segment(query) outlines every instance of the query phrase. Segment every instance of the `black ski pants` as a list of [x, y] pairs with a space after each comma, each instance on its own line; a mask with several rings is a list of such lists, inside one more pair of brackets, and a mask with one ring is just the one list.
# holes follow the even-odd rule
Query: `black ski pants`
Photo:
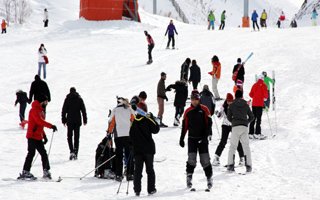
[[221, 23], [219, 29], [220, 30], [224, 30], [225, 25], [225, 21], [221, 21]]
[[[80, 125], [74, 124], [68, 124], [68, 130], [67, 137], [70, 153], [76, 153], [74, 154], [78, 155], [79, 147], [80, 128]], [[74, 142], [73, 139], [73, 135], [74, 137]]]
[[48, 27], [48, 24], [49, 20], [44, 20], [44, 27]]
[[200, 162], [207, 178], [211, 178], [212, 176], [212, 167], [210, 161], [210, 157], [208, 149], [208, 141], [207, 139], [189, 138], [188, 139], [188, 160], [186, 165], [186, 169], [187, 175], [192, 175], [196, 166], [197, 160], [197, 155], [199, 151], [200, 161]]
[[20, 103], [19, 113], [20, 121], [23, 122], [21, 121], [25, 120], [25, 112], [27, 104], [28, 103]]
[[177, 118], [179, 115], [179, 118], [181, 118], [184, 112], [184, 106], [175, 106], [176, 110], [175, 114], [175, 118]]
[[[257, 135], [261, 134], [261, 119], [263, 111], [263, 107], [252, 107], [252, 111], [255, 118], [254, 119], [250, 124], [249, 134], [257, 134]], [[255, 127], [256, 124], [256, 129]]]
[[152, 51], [154, 47], [154, 44], [150, 44], [152, 45], [148, 45], [148, 57], [149, 61], [152, 60]]
[[134, 156], [135, 163], [134, 164], [135, 168], [134, 175], [134, 189], [135, 193], [140, 193], [141, 189], [141, 181], [142, 177], [143, 165], [144, 163], [146, 165], [147, 181], [147, 189], [148, 193], [149, 193], [155, 190], [155, 174], [153, 165], [154, 159], [154, 155], [152, 154], [139, 154]]
[[253, 23], [253, 28], [255, 31], [255, 26], [257, 26], [258, 30], [260, 29], [258, 24], [257, 21], [252, 21]]
[[6, 33], [7, 33], [6, 29], [2, 29], [2, 30], [1, 34]]
[[199, 83], [200, 82], [192, 81], [193, 89], [196, 90]]
[[50, 167], [47, 153], [46, 151], [42, 140], [28, 139], [28, 154], [27, 154], [23, 168], [23, 170], [28, 171], [30, 171], [33, 159], [35, 155], [35, 154], [36, 149], [39, 153], [41, 157], [43, 170], [50, 170]]
[[175, 45], [175, 40], [174, 35], [168, 35], [168, 39], [167, 48], [169, 48], [171, 40], [172, 40], [172, 46], [174, 49]]
[[[227, 143], [229, 134], [232, 130], [232, 126], [222, 125], [222, 134], [221, 139], [217, 148], [215, 152], [216, 155], [220, 157]], [[245, 156], [244, 155], [244, 154], [242, 146], [240, 140], [237, 148], [237, 149], [240, 158]]]
[[[122, 176], [123, 174], [123, 161], [124, 159], [125, 160], [125, 164], [127, 168], [127, 175], [132, 175], [133, 173], [134, 168], [133, 163], [133, 157], [130, 145], [130, 137], [128, 136], [124, 136], [126, 137], [117, 137], [115, 138], [116, 150], [116, 175], [118, 176]], [[127, 158], [123, 159], [124, 154], [127, 156], [125, 157]]]

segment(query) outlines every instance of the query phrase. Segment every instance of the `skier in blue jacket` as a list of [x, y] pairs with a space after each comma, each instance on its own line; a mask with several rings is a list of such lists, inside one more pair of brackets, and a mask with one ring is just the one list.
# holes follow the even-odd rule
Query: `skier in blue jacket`
[[313, 26], [317, 26], [317, 20], [318, 14], [316, 10], [316, 9], [315, 7], [312, 13], [311, 20], [312, 18], [312, 24]]
[[257, 21], [258, 17], [259, 17], [255, 9], [252, 14], [251, 19], [253, 23], [253, 28], [255, 32], [255, 24], [257, 27], [259, 32], [260, 27], [259, 29], [259, 27]]
[[170, 23], [167, 28], [165, 35], [166, 36], [168, 32], [168, 40], [167, 47], [165, 48], [169, 49], [169, 46], [172, 39], [172, 49], [175, 49], [175, 41], [174, 34], [175, 32], [178, 36], [178, 34], [175, 27], [173, 23], [173, 20], [170, 20]]

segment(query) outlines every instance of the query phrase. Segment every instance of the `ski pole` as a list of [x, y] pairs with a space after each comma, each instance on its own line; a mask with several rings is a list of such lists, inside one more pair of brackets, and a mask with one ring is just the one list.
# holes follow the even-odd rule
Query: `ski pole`
[[219, 130], [215, 117], [213, 116], [217, 130], [217, 131], [219, 138], [220, 139], [221, 139]]
[[274, 136], [271, 126], [269, 115], [267, 111], [266, 112], [267, 116], [270, 129], [271, 133], [271, 136], [274, 137]]
[[33, 161], [31, 165], [32, 167], [34, 165], [35, 161], [36, 161], [39, 154], [38, 151], [37, 153], [34, 160]]
[[124, 179], [121, 179], [117, 192], [118, 195], [119, 192], [122, 184], [122, 180]]
[[51, 150], [52, 145], [53, 141], [54, 133], [53, 131], [52, 135], [49, 148], [48, 153], [48, 157], [49, 157]]
[[129, 193], [129, 184], [130, 180], [129, 179], [129, 174], [130, 176], [132, 172], [131, 169], [132, 165], [131, 167], [132, 163], [132, 150], [129, 155], [129, 157], [127, 163], [127, 175], [126, 173], [127, 179], [127, 188], [126, 195], [130, 194]]
[[103, 165], [113, 159], [116, 155], [113, 155], [113, 156], [104, 162], [94, 169], [86, 174], [82, 177], [79, 179], [81, 180], [86, 177], [91, 173], [96, 170]]

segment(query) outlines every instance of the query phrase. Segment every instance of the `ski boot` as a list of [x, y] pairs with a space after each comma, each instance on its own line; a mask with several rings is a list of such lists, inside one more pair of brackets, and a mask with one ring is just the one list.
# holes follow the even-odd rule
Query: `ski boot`
[[70, 153], [69, 160], [75, 160], [76, 155], [74, 154], [76, 153]]
[[263, 140], [267, 138], [267, 136], [260, 134], [255, 134], [253, 135], [254, 139]]
[[186, 180], [187, 188], [190, 188], [188, 189], [192, 188], [192, 174], [187, 174]]
[[239, 166], [244, 166], [245, 165], [245, 161], [244, 157], [241, 157], [239, 161]]
[[174, 124], [172, 125], [176, 126], [179, 126], [180, 124], [180, 122], [178, 116], [174, 118]]
[[252, 172], [252, 167], [248, 165], [246, 167], [246, 172], [248, 173]]
[[118, 176], [118, 174], [115, 178], [116, 181], [121, 182], [122, 182], [123, 177], [122, 176]]
[[213, 181], [212, 177], [208, 177], [210, 178], [207, 178], [207, 186], [209, 190], [211, 189], [213, 185]]
[[228, 165], [227, 168], [227, 172], [231, 173], [235, 172], [235, 171], [233, 163], [232, 165]]
[[52, 179], [50, 171], [46, 169], [44, 169], [43, 172], [43, 178], [46, 179]]
[[215, 155], [212, 163], [212, 166], [219, 166], [220, 165], [219, 156]]
[[148, 60], [146, 64], [150, 64], [154, 61], [152, 59], [150, 60]]
[[152, 195], [156, 193], [158, 191], [155, 189], [147, 193], [150, 195]]
[[23, 169], [22, 173], [20, 173], [18, 178], [16, 179], [23, 180], [35, 180], [38, 178], [34, 177], [34, 175], [28, 171], [24, 170]]

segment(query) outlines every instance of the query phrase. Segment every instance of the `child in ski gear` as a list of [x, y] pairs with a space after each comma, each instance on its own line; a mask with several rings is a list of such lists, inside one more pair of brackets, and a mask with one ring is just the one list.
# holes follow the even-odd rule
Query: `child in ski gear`
[[214, 11], [210, 11], [209, 15], [208, 16], [208, 30], [210, 30], [211, 26], [213, 31], [214, 29], [215, 16], [213, 12]]
[[[113, 179], [115, 178], [115, 169], [114, 158], [110, 160], [104, 164], [103, 163], [115, 155], [115, 152], [113, 147], [112, 146], [112, 138], [110, 135], [105, 137], [104, 138], [99, 144], [96, 150], [95, 161], [95, 168], [96, 168], [94, 176], [98, 178]], [[99, 165], [103, 164], [102, 166]], [[99, 168], [96, 167], [100, 166]]]
[[[69, 159], [72, 160], [76, 160], [78, 157], [79, 146], [80, 128], [82, 124], [81, 118], [81, 114], [82, 114], [83, 122], [85, 126], [87, 123], [87, 115], [85, 105], [83, 100], [74, 87], [70, 87], [70, 92], [66, 97], [63, 105], [62, 112], [62, 122], [65, 127], [67, 124], [68, 131], [67, 136], [68, 144], [70, 152], [70, 156]], [[74, 137], [74, 143], [73, 140], [73, 135]]]
[[259, 17], [256, 11], [255, 9], [252, 14], [251, 19], [253, 24], [253, 28], [255, 32], [255, 26], [257, 26], [259, 32], [259, 28], [260, 29], [258, 24], [257, 21], [258, 17]]
[[28, 126], [26, 137], [28, 140], [28, 153], [24, 163], [23, 170], [18, 179], [36, 179], [30, 172], [31, 167], [33, 159], [35, 155], [35, 151], [37, 150], [41, 156], [43, 172], [43, 178], [51, 179], [50, 167], [47, 153], [44, 146], [48, 140], [46, 135], [43, 129], [45, 127], [49, 128], [53, 130], [53, 132], [57, 131], [57, 127], [45, 121], [45, 118], [43, 106], [48, 103], [48, 99], [45, 95], [41, 95], [38, 99], [33, 102], [29, 113]]
[[215, 55], [214, 55], [211, 60], [213, 68], [211, 73], [210, 71], [210, 75], [212, 76], [212, 90], [216, 99], [216, 100], [220, 100], [220, 96], [218, 90], [217, 85], [220, 79], [221, 73], [221, 65], [219, 61], [219, 58]]
[[44, 44], [41, 44], [39, 49], [38, 50], [38, 74], [41, 78], [41, 66], [43, 69], [43, 78], [46, 79], [46, 63], [45, 56], [47, 55], [47, 51], [45, 47], [44, 48]]
[[239, 58], [238, 57], [237, 62], [236, 66], [235, 64], [232, 72], [233, 76], [233, 81], [234, 79], [236, 85], [237, 81], [237, 80], [241, 80], [243, 84], [244, 80], [245, 71], [244, 67], [244, 63], [242, 63], [241, 58]]
[[44, 17], [43, 21], [44, 23], [44, 27], [48, 27], [49, 18], [48, 14], [48, 11], [45, 7], [44, 12]]
[[[266, 101], [268, 97], [268, 92], [267, 87], [263, 80], [264, 76], [263, 75], [259, 75], [258, 80], [252, 87], [250, 92], [249, 95], [252, 99], [252, 110], [254, 117], [254, 118], [250, 124], [250, 128], [249, 133], [250, 138], [263, 139], [267, 137], [263, 135], [261, 133], [261, 119], [265, 103], [265, 99]], [[255, 127], [256, 124], [256, 129]]]
[[278, 28], [281, 28], [281, 22], [285, 21], [285, 15], [283, 11], [282, 11], [280, 16], [277, 22]]
[[175, 32], [177, 36], [178, 34], [176, 30], [174, 23], [173, 25], [173, 20], [170, 20], [170, 24], [168, 25], [165, 35], [165, 37], [168, 33], [168, 40], [167, 47], [165, 48], [169, 49], [170, 43], [172, 39], [172, 48], [175, 49], [175, 41], [174, 34]]
[[267, 72], [263, 71], [262, 74], [264, 78], [264, 83], [266, 84], [268, 92], [268, 97], [266, 101], [265, 102], [265, 109], [267, 109], [268, 110], [270, 106], [270, 85], [273, 85], [274, 84], [274, 80], [267, 76]]
[[260, 24], [263, 29], [263, 27], [267, 28], [266, 19], [267, 21], [267, 14], [264, 8], [260, 18]]
[[312, 13], [311, 20], [312, 18], [312, 24], [313, 26], [317, 26], [317, 20], [318, 14], [316, 10], [316, 9], [315, 7]]
[[38, 100], [39, 98], [39, 96], [44, 95], [48, 97], [48, 102], [52, 101], [51, 100], [50, 91], [46, 82], [42, 80], [41, 79], [39, 75], [35, 75], [35, 81], [32, 82], [29, 93], [29, 103], [31, 103], [34, 97], [34, 100]]
[[158, 118], [160, 121], [160, 127], [164, 128], [168, 127], [168, 126], [164, 124], [162, 120], [163, 120], [164, 106], [164, 100], [168, 101], [168, 99], [166, 95], [165, 81], [166, 79], [166, 73], [162, 72], [160, 73], [161, 77], [158, 83], [157, 90], [157, 94], [158, 110], [159, 108], [158, 114]]
[[209, 89], [209, 86], [208, 85], [204, 85], [203, 88], [202, 92], [200, 92], [200, 103], [203, 105], [207, 106], [207, 107], [209, 110], [211, 115], [213, 115], [215, 110], [215, 100], [214, 96]]
[[1, 24], [1, 28], [2, 30], [1, 34], [6, 33], [7, 24], [5, 20], [3, 19]]
[[180, 81], [183, 81], [187, 82], [188, 78], [189, 70], [191, 62], [191, 59], [189, 58], [188, 57], [182, 65], [181, 68], [180, 77]]
[[126, 156], [126, 163], [127, 171], [126, 176], [127, 174], [127, 179], [132, 180], [133, 176], [133, 156], [131, 147], [131, 143], [129, 135], [130, 128], [131, 124], [134, 119], [134, 112], [131, 108], [127, 99], [118, 96], [117, 101], [117, 107], [114, 108], [109, 119], [109, 124], [107, 132], [108, 135], [113, 134], [115, 139], [114, 139], [116, 146], [116, 180], [121, 181], [123, 177], [123, 154], [127, 155]]
[[228, 157], [228, 166], [227, 170], [230, 172], [234, 172], [234, 166], [235, 152], [238, 147], [239, 141], [240, 141], [243, 149], [245, 161], [246, 171], [251, 173], [252, 169], [252, 164], [250, 146], [249, 147], [248, 127], [249, 123], [254, 119], [254, 115], [251, 111], [249, 106], [245, 100], [243, 100], [243, 95], [242, 91], [238, 90], [235, 95], [235, 101], [229, 105], [229, 109], [227, 114], [227, 118], [229, 122], [231, 122], [232, 126], [232, 130], [230, 142], [230, 147]]
[[206, 106], [200, 104], [200, 95], [198, 91], [194, 90], [191, 94], [191, 106], [185, 111], [183, 121], [181, 134], [179, 143], [182, 149], [185, 145], [184, 139], [187, 132], [188, 132], [188, 160], [186, 165], [187, 179], [187, 187], [190, 188], [192, 187], [192, 178], [196, 164], [197, 153], [199, 152], [200, 158], [200, 162], [207, 178], [207, 185], [209, 189], [212, 187], [212, 167], [210, 161], [210, 157], [208, 147], [208, 140], [211, 140], [212, 132], [211, 128], [212, 124], [211, 114], [209, 110]]
[[20, 122], [22, 123], [18, 124], [22, 127], [23, 130], [24, 128], [24, 127], [27, 122], [25, 119], [25, 112], [27, 104], [29, 101], [28, 96], [27, 98], [27, 93], [21, 90], [18, 90], [16, 93], [16, 97], [17, 97], [15, 102], [15, 106], [19, 103], [20, 105], [19, 112]]
[[[155, 185], [155, 174], [153, 166], [154, 160], [154, 155], [156, 151], [154, 140], [152, 138], [152, 134], [157, 134], [159, 131], [159, 126], [154, 117], [152, 113], [148, 113], [145, 117], [137, 113], [137, 115], [132, 123], [130, 130], [130, 138], [132, 142], [133, 148], [133, 154], [135, 162], [134, 163], [134, 191], [137, 197], [139, 196], [141, 191], [141, 183], [143, 167], [145, 163], [148, 182], [147, 180], [147, 190], [149, 194], [153, 194], [157, 192]], [[144, 103], [140, 102], [137, 106], [145, 112], [149, 111], [148, 110]]]
[[152, 57], [152, 51], [155, 45], [155, 44], [150, 34], [146, 31], [144, 31], [145, 35], [147, 39], [148, 45], [148, 60], [147, 64], [151, 64], [153, 62]]
[[192, 66], [190, 68], [190, 73], [189, 82], [192, 82], [193, 88], [194, 90], [198, 88], [197, 87], [199, 83], [201, 80], [201, 70], [199, 66], [197, 64], [196, 60], [192, 60]]
[[176, 81], [175, 84], [173, 84], [169, 85], [166, 89], [166, 91], [171, 91], [171, 89], [173, 89], [175, 90], [175, 94], [174, 105], [176, 109], [174, 120], [174, 126], [179, 126], [180, 124], [180, 118], [183, 114], [187, 99], [188, 95], [188, 87], [185, 81]]
[[226, 11], [224, 10], [221, 15], [221, 23], [219, 29], [220, 30], [224, 30], [225, 25], [226, 15], [225, 16]]
[[[225, 101], [220, 109], [220, 111], [216, 111], [216, 114], [218, 118], [223, 119], [222, 126], [222, 133], [220, 142], [216, 149], [212, 165], [215, 166], [216, 166], [220, 165], [220, 161], [219, 159], [227, 143], [229, 135], [232, 129], [232, 125], [230, 121], [227, 119], [227, 115], [229, 107], [229, 105], [233, 103], [233, 96], [231, 93], [227, 93]], [[242, 147], [240, 140], [237, 148], [237, 152], [238, 150], [240, 160], [239, 165], [244, 165], [244, 155]]]
[[295, 19], [293, 19], [290, 24], [290, 27], [293, 28], [297, 28], [297, 23]]

